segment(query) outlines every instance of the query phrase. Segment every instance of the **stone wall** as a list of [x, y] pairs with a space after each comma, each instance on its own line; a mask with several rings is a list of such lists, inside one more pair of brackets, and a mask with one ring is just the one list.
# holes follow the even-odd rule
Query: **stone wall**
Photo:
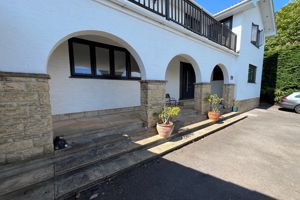
[[258, 97], [256, 98], [249, 99], [243, 100], [239, 100], [235, 102], [235, 104], [238, 108], [240, 113], [241, 112], [245, 112], [255, 108], [258, 107], [260, 102], [260, 98]]
[[195, 83], [195, 93], [194, 97], [195, 105], [194, 109], [203, 114], [205, 114], [209, 111], [210, 107], [209, 108], [209, 103], [206, 99], [207, 97], [211, 92], [211, 84], [209, 83]]
[[53, 152], [53, 140], [52, 125], [51, 110], [49, 96], [49, 87], [48, 82], [49, 76], [42, 74], [30, 74], [16, 73], [0, 72], [0, 164], [5, 164], [29, 159], [38, 156], [44, 155]]
[[225, 105], [229, 106], [231, 108], [233, 105], [234, 97], [234, 93], [235, 85], [233, 84], [224, 84], [223, 87], [223, 96]]
[[157, 113], [158, 114], [164, 106], [165, 102], [166, 85], [166, 81], [148, 80], [145, 80], [141, 81], [141, 107], [142, 111], [141, 112], [142, 118], [145, 123], [145, 126], [149, 127], [153, 127], [157, 123], [158, 117]]
[[139, 106], [135, 106], [133, 107], [118, 108], [112, 109], [99, 110], [82, 112], [74, 113], [69, 113], [65, 114], [55, 115], [52, 116], [53, 122], [55, 122], [67, 120], [81, 119], [86, 118], [99, 116], [113, 114], [128, 112], [134, 112], [138, 113], [141, 111], [141, 107]]

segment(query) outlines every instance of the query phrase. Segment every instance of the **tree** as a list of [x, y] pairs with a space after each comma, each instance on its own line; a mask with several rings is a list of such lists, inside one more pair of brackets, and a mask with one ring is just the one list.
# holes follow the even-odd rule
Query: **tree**
[[277, 36], [270, 38], [267, 39], [266, 44], [266, 51], [273, 50], [280, 47], [281, 46], [292, 44], [300, 43], [300, 0], [295, 0], [290, 3], [278, 11], [276, 14]]
[[266, 39], [265, 55], [264, 62], [262, 83], [261, 98], [268, 101], [278, 101], [284, 96], [288, 95], [294, 91], [300, 91], [300, 0], [294, 0], [277, 12], [276, 15], [277, 35], [274, 37]]

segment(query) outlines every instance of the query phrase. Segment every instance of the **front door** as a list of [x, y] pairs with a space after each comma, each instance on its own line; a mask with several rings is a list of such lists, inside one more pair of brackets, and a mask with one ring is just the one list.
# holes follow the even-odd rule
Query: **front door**
[[180, 65], [180, 99], [193, 99], [194, 97], [194, 89], [195, 77], [195, 73], [192, 65], [188, 63], [181, 62]]

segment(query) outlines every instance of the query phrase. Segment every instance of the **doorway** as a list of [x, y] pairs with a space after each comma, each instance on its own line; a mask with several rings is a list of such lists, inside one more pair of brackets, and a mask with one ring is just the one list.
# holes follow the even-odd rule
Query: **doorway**
[[195, 73], [193, 67], [190, 63], [186, 63], [182, 62], [180, 64], [180, 99], [184, 100], [185, 99], [193, 99], [194, 97], [194, 86], [196, 78], [195, 77]]

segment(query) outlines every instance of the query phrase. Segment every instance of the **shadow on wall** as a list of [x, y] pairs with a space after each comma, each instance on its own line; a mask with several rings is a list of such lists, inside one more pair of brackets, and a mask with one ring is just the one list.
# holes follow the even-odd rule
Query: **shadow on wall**
[[[273, 198], [260, 193], [220, 179], [215, 177], [195, 170], [161, 158], [150, 163], [143, 165], [113, 179], [93, 187], [81, 193], [78, 199], [85, 200], [85, 199], [118, 200], [122, 199], [127, 200], [138, 200], [142, 199], [149, 200], [182, 200], [209, 199], [252, 200], [272, 200]], [[75, 199], [75, 197], [69, 199], [67, 200]]]

